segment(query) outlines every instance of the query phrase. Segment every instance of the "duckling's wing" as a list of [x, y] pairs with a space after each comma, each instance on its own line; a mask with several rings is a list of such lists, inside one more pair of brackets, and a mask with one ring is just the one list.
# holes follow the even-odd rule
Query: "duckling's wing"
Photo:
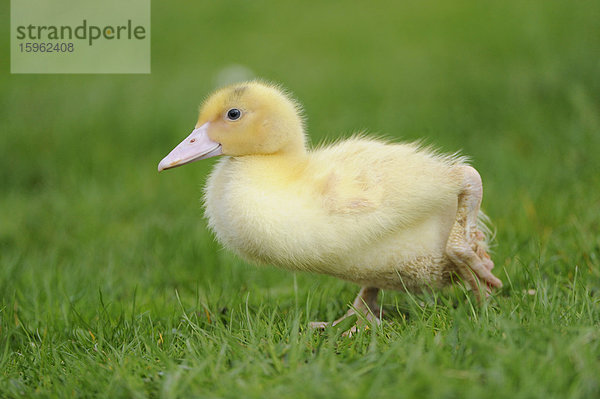
[[429, 213], [456, 203], [460, 185], [455, 175], [455, 165], [462, 162], [462, 159], [441, 156], [413, 144], [388, 144], [380, 141], [357, 138], [315, 151], [314, 155], [321, 179], [319, 185], [323, 206], [328, 213], [334, 215], [353, 215], [358, 224], [364, 223], [376, 228], [373, 223], [377, 224], [382, 228], [391, 230], [408, 226], [422, 220]]
[[345, 170], [333, 167], [328, 172], [322, 183], [321, 191], [324, 209], [330, 214], [346, 214], [357, 215], [370, 213], [375, 211], [383, 205], [383, 193], [384, 187], [378, 183], [378, 177], [368, 169], [356, 170]]

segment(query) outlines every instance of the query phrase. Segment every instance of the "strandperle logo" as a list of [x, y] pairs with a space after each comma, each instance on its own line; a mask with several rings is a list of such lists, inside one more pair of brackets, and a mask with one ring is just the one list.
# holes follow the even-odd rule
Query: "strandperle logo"
[[11, 0], [11, 73], [150, 73], [150, 0], [52, 0]]
[[85, 18], [81, 24], [75, 27], [69, 26], [42, 26], [30, 24], [26, 26], [21, 25], [16, 27], [16, 37], [20, 40], [26, 39], [33, 40], [67, 40], [78, 39], [87, 40], [90, 47], [97, 39], [114, 40], [126, 39], [129, 40], [135, 39], [140, 40], [146, 39], [146, 27], [139, 25], [134, 25], [129, 18], [126, 25], [107, 25], [102, 27], [89, 24]]

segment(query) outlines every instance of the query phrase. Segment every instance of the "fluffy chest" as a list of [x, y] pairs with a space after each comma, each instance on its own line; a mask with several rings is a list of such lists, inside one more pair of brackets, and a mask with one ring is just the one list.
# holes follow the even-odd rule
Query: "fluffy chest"
[[319, 212], [318, 198], [307, 193], [306, 188], [275, 172], [246, 167], [241, 168], [234, 159], [226, 159], [217, 165], [209, 178], [205, 192], [206, 215], [209, 225], [221, 243], [244, 257], [254, 261], [271, 263], [290, 268], [307, 268], [309, 264], [318, 264], [325, 249], [319, 229], [323, 223], [323, 219]]

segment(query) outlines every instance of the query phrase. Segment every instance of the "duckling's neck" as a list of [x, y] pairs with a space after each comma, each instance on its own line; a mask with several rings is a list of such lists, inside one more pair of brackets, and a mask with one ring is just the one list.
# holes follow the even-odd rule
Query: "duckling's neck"
[[307, 150], [303, 149], [292, 152], [289, 151], [266, 155], [250, 155], [232, 158], [232, 162], [237, 165], [235, 167], [238, 176], [244, 175], [257, 181], [257, 184], [274, 183], [288, 183], [296, 181], [304, 175], [308, 161], [308, 155]]
[[279, 151], [271, 155], [287, 156], [293, 158], [301, 157], [307, 155], [306, 135], [301, 127], [299, 127], [295, 134], [289, 134], [290, 139], [288, 143], [283, 146]]
[[283, 176], [291, 175], [287, 177], [298, 176], [304, 170], [308, 160], [308, 152], [304, 134], [291, 135], [293, 139], [276, 152], [268, 154], [256, 154], [232, 157], [235, 163], [239, 165], [244, 164], [248, 172], [258, 171], [266, 176], [279, 175]]

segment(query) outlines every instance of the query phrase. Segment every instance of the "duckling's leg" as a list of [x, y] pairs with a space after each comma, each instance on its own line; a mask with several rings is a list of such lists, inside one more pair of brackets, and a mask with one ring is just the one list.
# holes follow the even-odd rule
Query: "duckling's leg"
[[490, 272], [494, 265], [485, 249], [485, 235], [479, 230], [477, 225], [483, 190], [480, 176], [476, 170], [469, 166], [462, 166], [460, 172], [462, 172], [464, 185], [463, 189], [458, 198], [457, 218], [450, 234], [446, 247], [446, 252], [457, 268], [461, 277], [465, 280], [480, 299], [482, 293], [480, 287], [484, 288], [484, 295], [488, 294], [493, 287], [502, 287], [502, 282]]
[[[378, 316], [380, 313], [380, 309], [377, 304], [377, 300], [379, 288], [371, 287], [363, 287], [355, 299], [351, 307], [344, 316], [334, 321], [332, 324], [334, 326], [352, 315], [359, 314], [363, 316], [367, 321], [379, 324], [380, 320]], [[311, 322], [309, 327], [317, 329], [325, 329], [331, 324], [327, 322]], [[351, 335], [358, 330], [358, 325], [363, 321], [359, 318], [356, 325], [346, 332], [345, 335]]]

